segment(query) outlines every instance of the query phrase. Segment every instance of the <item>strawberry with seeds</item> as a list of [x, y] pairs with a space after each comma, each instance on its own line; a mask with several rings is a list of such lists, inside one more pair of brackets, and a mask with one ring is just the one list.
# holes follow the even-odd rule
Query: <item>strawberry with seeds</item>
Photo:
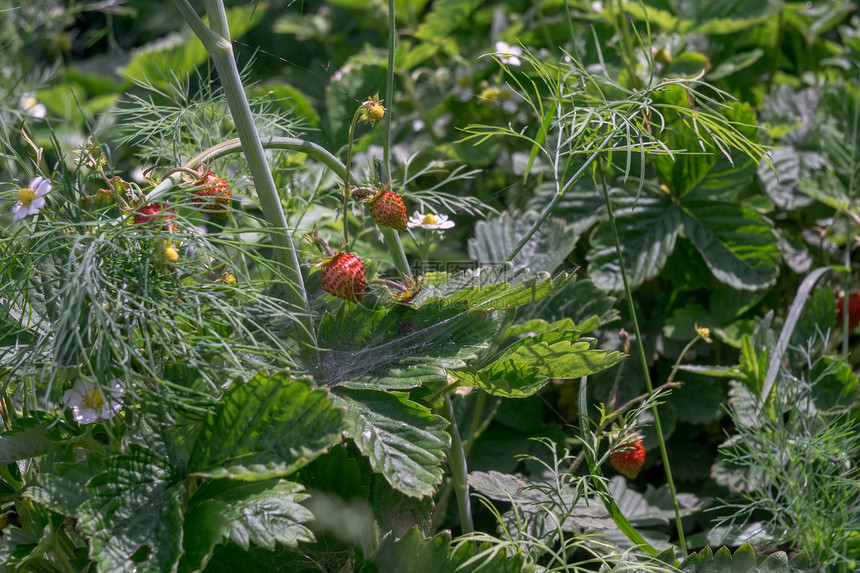
[[612, 453], [610, 453], [609, 460], [612, 467], [622, 474], [631, 479], [636, 478], [645, 461], [646, 453], [640, 437], [633, 441], [620, 445], [614, 446]]

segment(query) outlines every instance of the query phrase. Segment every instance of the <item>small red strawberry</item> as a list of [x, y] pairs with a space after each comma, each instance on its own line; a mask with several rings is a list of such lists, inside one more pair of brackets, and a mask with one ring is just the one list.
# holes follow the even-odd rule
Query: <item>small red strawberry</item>
[[210, 172], [208, 172], [195, 182], [195, 188], [192, 192], [192, 197], [191, 201], [194, 206], [219, 218], [227, 218], [229, 213], [231, 194], [231, 187], [224, 179]]
[[638, 474], [645, 461], [645, 450], [640, 439], [620, 446], [610, 454], [609, 459], [610, 463], [617, 471], [633, 480]]
[[400, 231], [406, 230], [408, 219], [404, 202], [400, 194], [388, 190], [384, 190], [368, 203], [370, 214], [372, 218], [378, 225], [391, 228]]
[[363, 262], [352, 253], [342, 252], [322, 262], [322, 284], [325, 291], [337, 297], [354, 302], [360, 302], [364, 296], [365, 282], [365, 274]]
[[[848, 319], [849, 333], [854, 332], [860, 323], [860, 293], [855, 293], [848, 296]], [[840, 327], [843, 325], [844, 296], [837, 300], [837, 321]]]
[[166, 230], [179, 231], [179, 226], [173, 223], [166, 222], [176, 218], [174, 209], [169, 207], [164, 203], [150, 203], [139, 208], [134, 215], [134, 223], [141, 227], [154, 226], [161, 224], [161, 229]]

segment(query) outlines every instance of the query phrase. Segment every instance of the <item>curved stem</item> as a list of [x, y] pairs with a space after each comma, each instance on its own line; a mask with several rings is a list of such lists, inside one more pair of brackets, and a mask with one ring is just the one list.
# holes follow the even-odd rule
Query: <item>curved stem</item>
[[316, 337], [298, 257], [281, 203], [240, 77], [229, 36], [229, 32], [222, 0], [205, 0], [214, 29], [208, 29], [186, 0], [172, 0], [197, 34], [213, 61], [224, 91], [260, 201], [264, 216], [271, 227], [271, 236], [291, 288], [286, 288], [286, 299], [303, 317], [304, 331], [310, 346], [316, 346]]
[[[606, 207], [612, 235], [615, 241], [616, 254], [620, 269], [629, 311], [633, 325], [636, 338], [636, 344], [647, 391], [649, 396], [654, 393], [653, 385], [650, 377], [648, 363], [645, 352], [631, 290], [629, 285], [620, 242], [610, 198], [604, 181], [601, 186]], [[651, 411], [653, 417], [663, 464], [672, 499], [680, 548], [683, 554], [687, 554], [686, 543], [681, 520], [677, 494], [673, 479], [661, 423], [657, 406], [653, 405]]]

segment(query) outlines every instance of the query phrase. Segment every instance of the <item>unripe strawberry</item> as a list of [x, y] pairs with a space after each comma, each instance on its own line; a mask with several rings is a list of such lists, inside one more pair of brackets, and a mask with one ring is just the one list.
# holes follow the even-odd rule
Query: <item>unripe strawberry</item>
[[406, 230], [408, 219], [404, 202], [400, 195], [389, 190], [385, 190], [374, 199], [369, 202], [368, 205], [371, 217], [378, 225], [392, 228], [399, 231]]
[[231, 187], [224, 179], [210, 172], [208, 172], [195, 183], [195, 188], [192, 192], [192, 204], [201, 210], [210, 213], [214, 216], [220, 218], [227, 218], [229, 213], [231, 194]]
[[337, 297], [354, 302], [360, 302], [364, 296], [365, 282], [365, 273], [362, 261], [356, 256], [351, 253], [342, 252], [322, 262], [322, 285], [325, 291]]
[[153, 226], [154, 227], [160, 226], [162, 230], [166, 230], [179, 231], [178, 225], [166, 222], [176, 218], [174, 210], [163, 203], [150, 203], [139, 208], [134, 215], [134, 223], [141, 227]]
[[620, 446], [608, 456], [610, 463], [618, 472], [633, 480], [638, 474], [645, 461], [645, 450], [640, 439]]
[[[855, 293], [848, 296], [848, 327], [849, 333], [853, 332], [860, 324], [860, 293]], [[837, 316], [836, 314], [837, 321], [840, 327], [843, 325], [844, 297], [837, 300]]]

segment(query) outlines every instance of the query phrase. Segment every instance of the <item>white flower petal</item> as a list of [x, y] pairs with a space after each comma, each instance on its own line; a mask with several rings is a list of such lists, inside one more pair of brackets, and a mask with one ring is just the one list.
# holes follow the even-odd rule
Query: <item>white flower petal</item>
[[[36, 177], [31, 183], [30, 187], [36, 191], [37, 197], [41, 197], [45, 195], [52, 190], [52, 186], [50, 180], [45, 179], [40, 177]], [[35, 186], [34, 183], [37, 179], [40, 180]]]
[[95, 422], [98, 418], [98, 413], [94, 410], [81, 406], [77, 407], [73, 407], [73, 416], [76, 421], [81, 424], [90, 424]]

